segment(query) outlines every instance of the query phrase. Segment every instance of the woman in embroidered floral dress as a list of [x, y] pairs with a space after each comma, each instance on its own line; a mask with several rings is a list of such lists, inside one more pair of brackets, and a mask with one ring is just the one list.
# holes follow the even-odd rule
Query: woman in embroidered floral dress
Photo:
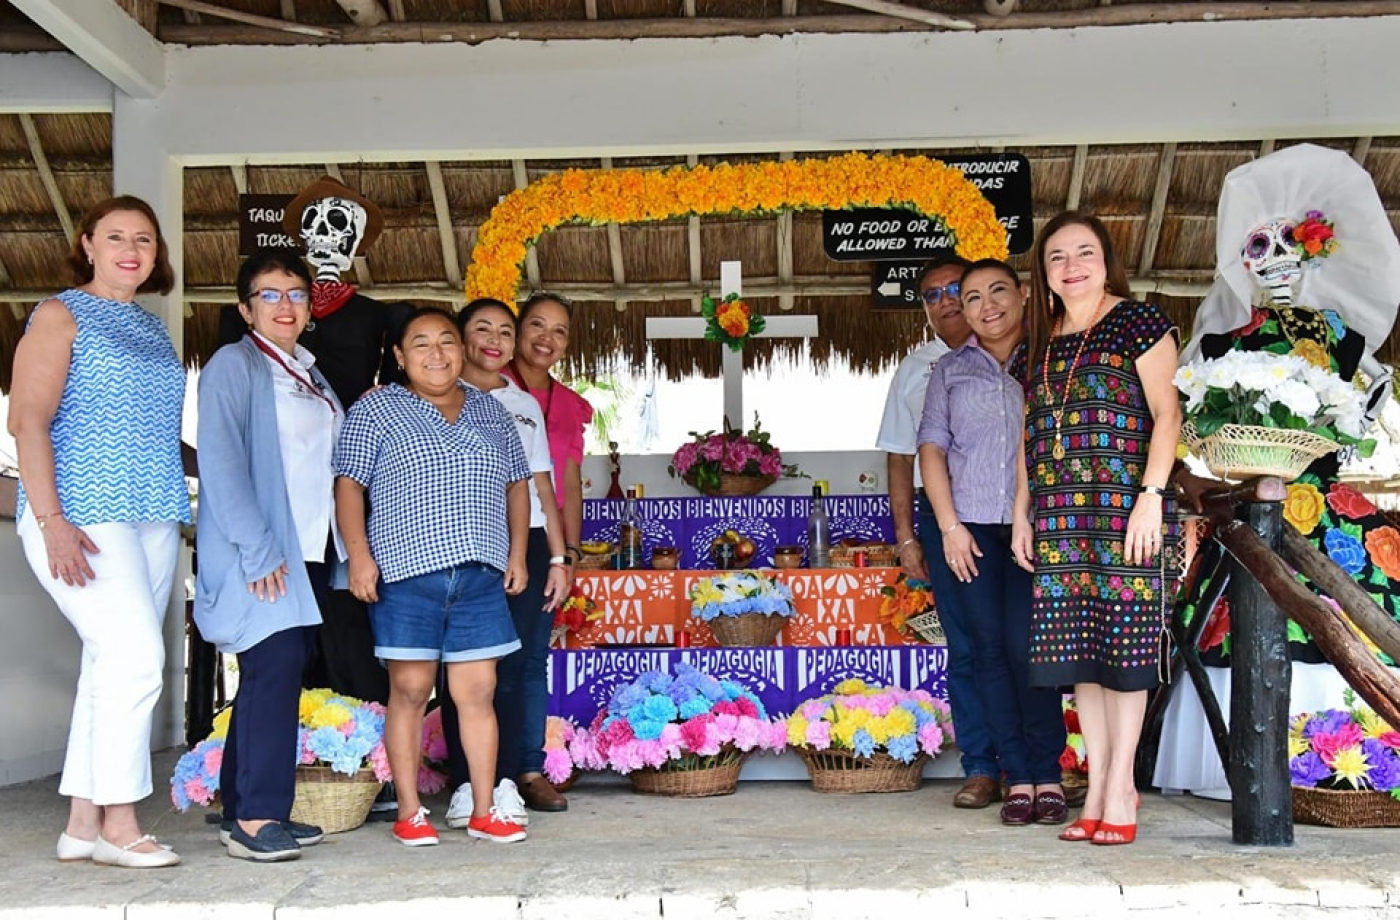
[[[1172, 378], [1177, 364], [1176, 329], [1157, 307], [1128, 300], [1126, 275], [1101, 221], [1068, 211], [1047, 223], [1034, 248], [1028, 347], [1009, 369], [1025, 385], [1028, 483], [1018, 496], [1018, 521], [1012, 547], [1022, 565], [1034, 570], [1029, 669], [1032, 687], [1073, 685], [1091, 774], [1082, 817], [1060, 839], [1107, 845], [1132, 843], [1136, 834], [1137, 796], [1132, 772], [1148, 690], [1158, 682], [1170, 587], [1164, 544], [1172, 508], [1164, 491], [1174, 460], [1180, 425], [1180, 408]], [[1033, 535], [1020, 518], [1033, 504]]]

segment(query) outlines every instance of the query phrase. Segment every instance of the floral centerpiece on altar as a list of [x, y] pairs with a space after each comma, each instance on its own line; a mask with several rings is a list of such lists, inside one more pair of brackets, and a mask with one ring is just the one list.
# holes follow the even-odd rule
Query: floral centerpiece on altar
[[727, 646], [746, 646], [767, 645], [774, 641], [795, 611], [792, 591], [789, 585], [761, 571], [743, 570], [703, 578], [696, 582], [688, 594], [692, 607], [692, 615], [706, 623], [721, 643]]
[[575, 582], [565, 600], [556, 607], [551, 635], [551, 646], [558, 643], [569, 634], [579, 632], [592, 622], [599, 620], [603, 617], [603, 611], [599, 609], [598, 604], [585, 593], [579, 583]]
[[764, 318], [737, 294], [731, 293], [718, 302], [708, 295], [703, 296], [701, 313], [706, 322], [705, 339], [726, 345], [733, 351], [740, 351], [749, 339], [763, 332], [766, 326]]
[[939, 753], [954, 736], [949, 706], [926, 691], [874, 685], [853, 677], [836, 685], [833, 692], [801, 703], [787, 721], [787, 742], [805, 760], [817, 791], [830, 792], [883, 791], [907, 791], [918, 787], [924, 762]]
[[[638, 790], [684, 795], [710, 795], [733, 791], [743, 759], [753, 750], [781, 751], [787, 734], [783, 721], [770, 719], [756, 694], [731, 680], [720, 680], [682, 662], [674, 675], [652, 670], [617, 688], [590, 727], [594, 748], [590, 766], [607, 767], [630, 777]], [[706, 773], [702, 776], [673, 779], [672, 783], [704, 783], [685, 792], [656, 787], [660, 774]], [[587, 753], [586, 744], [579, 751]]]
[[796, 465], [784, 465], [780, 450], [770, 442], [770, 434], [762, 430], [756, 414], [754, 424], [748, 432], [730, 427], [728, 419], [724, 419], [724, 431], [689, 432], [693, 439], [676, 450], [668, 467], [669, 475], [682, 479], [705, 495], [742, 494], [756, 494], [780, 477], [801, 476]]
[[1354, 691], [1347, 689], [1343, 695], [1344, 708], [1297, 714], [1290, 721], [1288, 740], [1289, 763], [1296, 821], [1334, 826], [1400, 826], [1400, 734], [1371, 709], [1356, 703]]
[[[324, 689], [302, 690], [299, 705], [298, 765], [326, 767], [339, 774], [353, 775], [363, 770], [372, 770], [375, 778], [382, 783], [392, 777], [383, 743], [384, 709], [379, 703], [368, 703]], [[172, 802], [180, 810], [186, 810], [193, 805], [211, 805], [218, 793], [224, 746], [232, 713], [232, 705], [215, 716], [211, 734], [178, 760], [171, 779]]]
[[931, 585], [925, 581], [909, 577], [901, 571], [893, 583], [880, 588], [881, 599], [879, 613], [880, 619], [902, 635], [907, 635], [912, 631], [926, 642], [935, 643], [945, 643], [946, 639], [935, 608]]
[[1354, 445], [1361, 456], [1370, 457], [1376, 441], [1365, 438], [1364, 394], [1349, 382], [1295, 354], [1281, 355], [1267, 352], [1231, 351], [1217, 358], [1195, 360], [1177, 370], [1174, 380], [1184, 405], [1183, 439], [1219, 475], [1229, 474], [1297, 476], [1312, 460], [1345, 445]]

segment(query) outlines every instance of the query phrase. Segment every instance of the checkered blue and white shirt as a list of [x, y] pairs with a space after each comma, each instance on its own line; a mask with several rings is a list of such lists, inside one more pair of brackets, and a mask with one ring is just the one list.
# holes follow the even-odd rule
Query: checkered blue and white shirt
[[480, 562], [504, 571], [508, 564], [509, 540], [505, 486], [531, 474], [513, 416], [494, 398], [459, 382], [466, 396], [457, 424], [450, 425], [434, 406], [396, 383], [358, 399], [348, 412], [335, 455], [335, 472], [367, 487], [369, 505], [368, 536], [371, 553], [385, 582], [394, 582], [470, 562]]

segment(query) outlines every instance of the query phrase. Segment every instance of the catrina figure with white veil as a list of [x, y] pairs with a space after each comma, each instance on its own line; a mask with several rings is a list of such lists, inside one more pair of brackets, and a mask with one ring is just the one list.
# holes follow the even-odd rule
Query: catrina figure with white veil
[[[1400, 296], [1400, 247], [1368, 173], [1344, 152], [1300, 144], [1238, 168], [1227, 175], [1219, 209], [1217, 249], [1219, 276], [1196, 317], [1193, 340], [1183, 352], [1183, 361], [1243, 350], [1295, 355], [1367, 390], [1366, 428], [1379, 414], [1391, 390], [1391, 371], [1372, 356], [1390, 333]], [[1400, 621], [1400, 531], [1362, 493], [1339, 479], [1340, 451], [1319, 458], [1287, 488], [1284, 519], [1362, 585], [1392, 617]], [[1196, 695], [1188, 688], [1177, 688], [1167, 709], [1154, 784], [1166, 791], [1190, 790], [1199, 795], [1228, 799], [1229, 791]], [[1345, 682], [1297, 622], [1288, 621], [1289, 652], [1293, 660], [1290, 711], [1299, 712], [1341, 706]], [[1228, 603], [1222, 599], [1212, 611], [1184, 610], [1187, 621], [1204, 614], [1210, 617], [1200, 640], [1200, 652], [1223, 712], [1229, 713], [1230, 621]], [[1202, 484], [1183, 471], [1173, 478], [1182, 489]]]

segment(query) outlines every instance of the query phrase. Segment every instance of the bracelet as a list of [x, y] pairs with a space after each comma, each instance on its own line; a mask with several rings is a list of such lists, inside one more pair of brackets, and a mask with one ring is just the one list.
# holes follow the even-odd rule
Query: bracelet
[[896, 552], [897, 554], [901, 553], [905, 547], [917, 541], [918, 537], [910, 537], [898, 544]]
[[959, 520], [949, 527], [947, 528], [940, 528], [940, 532], [944, 535], [949, 535], [963, 525]]
[[1143, 485], [1140, 490], [1141, 494], [1152, 495], [1160, 497], [1162, 496], [1164, 491], [1162, 487], [1154, 485]]
[[62, 517], [63, 512], [59, 511], [41, 515], [35, 515], [36, 524], [39, 529], [42, 530], [46, 528], [47, 524], [46, 522], [48, 518], [57, 517]]
[[549, 557], [549, 565], [554, 566], [563, 566], [568, 564], [567, 558], [563, 555], [558, 555]]

